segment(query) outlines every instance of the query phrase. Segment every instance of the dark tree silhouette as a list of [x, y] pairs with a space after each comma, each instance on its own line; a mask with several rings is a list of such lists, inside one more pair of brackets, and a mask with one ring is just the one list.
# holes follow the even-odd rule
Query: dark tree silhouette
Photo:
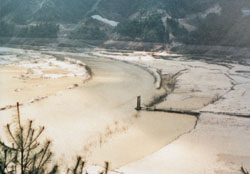
[[20, 118], [19, 103], [17, 103], [17, 120], [14, 125], [6, 124], [6, 130], [8, 134], [9, 141], [8, 144], [0, 141], [0, 174], [14, 174], [18, 173], [25, 174], [43, 174], [47, 173], [56, 174], [58, 166], [56, 164], [49, 173], [47, 169], [47, 166], [50, 161], [52, 157], [52, 153], [50, 150], [51, 141], [47, 141], [42, 146], [38, 141], [39, 138], [44, 131], [44, 127], [40, 127], [38, 130], [33, 127], [33, 121], [29, 121], [28, 126], [23, 126]]

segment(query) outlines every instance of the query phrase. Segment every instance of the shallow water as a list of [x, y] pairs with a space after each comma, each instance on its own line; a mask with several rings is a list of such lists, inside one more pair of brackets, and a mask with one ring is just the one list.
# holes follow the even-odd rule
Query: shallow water
[[[30, 119], [34, 119], [38, 125], [44, 125], [46, 128], [45, 135], [54, 141], [52, 150], [55, 152], [55, 159], [60, 164], [71, 164], [77, 154], [82, 156], [91, 164], [103, 165], [104, 161], [109, 161], [111, 164], [111, 168], [117, 168], [131, 162], [142, 158], [160, 149], [184, 133], [192, 129], [196, 122], [196, 118], [191, 116], [170, 114], [155, 112], [139, 112], [135, 111], [136, 99], [138, 95], [142, 96], [142, 104], [150, 102], [155, 94], [163, 92], [156, 89], [154, 82], [154, 78], [146, 71], [136, 66], [118, 61], [107, 59], [82, 57], [78, 55], [74, 56], [63, 53], [61, 55], [82, 60], [85, 63], [92, 69], [94, 76], [89, 82], [78, 88], [71, 90], [65, 90], [39, 102], [21, 107], [21, 111], [23, 120]], [[1, 119], [10, 117], [13, 112], [5, 111], [0, 111], [0, 127], [10, 119]]]

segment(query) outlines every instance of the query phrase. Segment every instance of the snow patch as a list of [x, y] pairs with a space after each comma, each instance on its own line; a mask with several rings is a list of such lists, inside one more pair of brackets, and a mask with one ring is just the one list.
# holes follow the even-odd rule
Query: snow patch
[[201, 14], [202, 19], [203, 18], [205, 18], [210, 14], [220, 14], [222, 9], [220, 5], [216, 4], [218, 5], [216, 5], [213, 7], [206, 10], [205, 13]]
[[27, 50], [23, 50], [8, 48], [0, 47], [0, 65], [15, 66], [26, 68], [27, 68], [24, 73], [23, 77], [28, 78], [46, 78], [55, 79], [65, 77], [82, 77], [87, 79], [90, 77], [89, 76], [85, 67], [86, 66], [83, 62], [69, 58], [66, 58], [62, 60], [55, 58], [54, 56], [42, 54], [38, 52], [34, 51]]
[[250, 9], [242, 9], [242, 12], [243, 16], [249, 16], [250, 14]]
[[91, 18], [98, 20], [102, 22], [110, 25], [114, 27], [116, 27], [119, 23], [120, 22], [113, 21], [106, 18], [101, 17], [103, 16], [98, 15], [94, 15], [90, 17], [93, 17]]

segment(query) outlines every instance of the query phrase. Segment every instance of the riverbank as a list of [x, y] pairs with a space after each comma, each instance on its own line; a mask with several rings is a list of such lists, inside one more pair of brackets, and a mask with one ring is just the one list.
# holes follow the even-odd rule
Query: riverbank
[[0, 110], [5, 110], [18, 101], [22, 104], [30, 104], [47, 98], [52, 95], [55, 95], [62, 90], [75, 88], [82, 85], [91, 78], [91, 76], [86, 69], [86, 65], [79, 61], [76, 61], [68, 58], [64, 60], [60, 60], [55, 57], [48, 55], [43, 54], [39, 52], [18, 49], [4, 48], [0, 48], [0, 75], [1, 83], [0, 87], [1, 95], [0, 106]]
[[[162, 102], [154, 106], [155, 110], [179, 110], [183, 111], [187, 110], [201, 113], [195, 129], [180, 137], [175, 141], [155, 153], [144, 158], [124, 166], [117, 171], [127, 174], [132, 174], [171, 173], [175, 174], [190, 173], [194, 174], [207, 173], [221, 174], [236, 173], [240, 173], [240, 166], [242, 165], [248, 169], [250, 168], [249, 137], [250, 132], [249, 127], [250, 124], [248, 116], [250, 112], [250, 85], [250, 66], [236, 63], [236, 61], [225, 62], [219, 58], [211, 59], [191, 59], [184, 55], [178, 54], [158, 53], [152, 52], [136, 54], [132, 53], [108, 53], [105, 49], [97, 54], [100, 56], [111, 56], [118, 59], [130, 59], [130, 61], [161, 70], [162, 76], [166, 75], [171, 76], [178, 74], [177, 82], [174, 91], [167, 95]], [[241, 117], [245, 114], [245, 118]]]
[[[178, 76], [176, 82], [174, 90], [164, 97], [160, 103], [156, 103], [152, 109], [157, 110], [168, 110], [193, 111], [201, 114], [198, 118], [197, 124], [193, 130], [185, 134], [157, 152], [142, 159], [121, 167], [118, 171], [126, 174], [143, 173], [167, 173], [210, 173], [220, 174], [229, 173], [240, 173], [239, 169], [241, 165], [248, 169], [250, 168], [249, 163], [250, 159], [249, 148], [249, 117], [250, 107], [249, 103], [250, 97], [249, 93], [250, 89], [250, 66], [236, 63], [238, 61], [223, 62], [220, 58], [210, 59], [192, 59], [180, 54], [172, 54], [164, 52], [124, 52], [103, 50], [99, 49], [90, 55], [110, 58], [129, 62], [160, 71], [163, 79], [169, 77]], [[153, 97], [155, 98], [161, 96], [161, 94]]]
[[[88, 161], [88, 165], [103, 165], [104, 161], [109, 161], [111, 165], [111, 169], [115, 169], [149, 155], [170, 143], [177, 137], [191, 130], [195, 124], [196, 118], [192, 116], [175, 114], [138, 112], [134, 110], [137, 96], [141, 94], [144, 106], [151, 101], [156, 94], [159, 95], [165, 92], [164, 90], [156, 88], [154, 77], [145, 69], [119, 61], [91, 56], [86, 53], [80, 53], [58, 52], [46, 50], [37, 55], [38, 51], [34, 51], [39, 58], [44, 59], [48, 56], [57, 57], [59, 62], [63, 59], [67, 58], [82, 61], [91, 68], [93, 75], [92, 79], [85, 83], [80, 83], [84, 80], [76, 76], [77, 77], [64, 77], [49, 79], [44, 78], [34, 79], [36, 74], [29, 75], [29, 78], [26, 77], [27, 73], [27, 69], [22, 69], [21, 73], [24, 73], [26, 79], [12, 78], [21, 76], [20, 72], [11, 73], [10, 71], [16, 69], [16, 66], [9, 66], [5, 65], [0, 68], [3, 72], [1, 78], [1, 95], [11, 96], [4, 90], [10, 90], [13, 94], [13, 98], [6, 100], [2, 100], [3, 106], [8, 105], [13, 102], [19, 101], [24, 104], [20, 107], [23, 120], [30, 119], [34, 119], [37, 125], [43, 125], [46, 127], [45, 136], [53, 140], [53, 151], [56, 153], [55, 160], [66, 168], [66, 164], [70, 165], [75, 158], [77, 154], [83, 156], [84, 159]], [[0, 124], [1, 127], [12, 120], [12, 116], [15, 112], [15, 108], [11, 108], [0, 111], [0, 115], [1, 119]], [[32, 102], [28, 102], [33, 95], [37, 96], [43, 96], [43, 91], [48, 97]], [[29, 50], [21, 50], [25, 56], [30, 54]], [[8, 85], [13, 85], [12, 89], [6, 85], [5, 80], [9, 76]], [[26, 85], [21, 88], [15, 83], [18, 79], [22, 85]], [[15, 92], [15, 89], [21, 89], [19, 97]], [[44, 71], [47, 67], [40, 66], [40, 71]], [[57, 69], [58, 75], [63, 73]], [[73, 88], [69, 88], [68, 84], [73, 85]], [[26, 94], [21, 96], [22, 90]], [[52, 85], [58, 85], [59, 89]], [[79, 85], [75, 88], [74, 83]], [[11, 57], [16, 54], [12, 52]], [[1, 129], [1, 135], [3, 135], [3, 130]], [[8, 72], [5, 68], [9, 67]], [[39, 88], [47, 89], [44, 91]], [[39, 84], [43, 86], [34, 86]], [[29, 91], [32, 95], [28, 95]]]
[[[23, 105], [21, 109], [24, 119], [35, 119], [38, 125], [46, 125], [46, 136], [54, 140], [53, 150], [57, 153], [56, 159], [63, 164], [68, 164], [75, 159], [75, 154], [80, 154], [88, 161], [88, 165], [103, 165], [103, 161], [109, 161], [112, 169], [126, 174], [165, 173], [213, 173], [217, 174], [238, 173], [241, 164], [248, 168], [250, 159], [249, 142], [249, 119], [238, 117], [240, 115], [249, 115], [250, 109], [249, 101], [250, 97], [250, 68], [246, 65], [241, 65], [235, 62], [224, 62], [219, 59], [191, 59], [185, 55], [161, 52], [115, 51], [100, 49], [75, 50], [70, 52], [56, 49], [52, 51], [47, 48], [42, 48], [41, 53], [47, 56], [57, 57], [60, 61], [66, 58], [82, 61], [91, 68], [93, 75], [92, 79], [77, 88], [66, 89], [41, 101]], [[134, 111], [138, 94], [142, 96], [143, 107], [153, 103], [152, 109], [159, 110], [169, 110], [192, 111], [201, 115], [197, 119], [189, 115], [156, 112]], [[11, 116], [16, 109], [7, 109], [0, 112], [1, 126], [11, 120]], [[161, 97], [160, 102], [151, 102], [159, 99]], [[89, 171], [96, 170], [90, 167]]]

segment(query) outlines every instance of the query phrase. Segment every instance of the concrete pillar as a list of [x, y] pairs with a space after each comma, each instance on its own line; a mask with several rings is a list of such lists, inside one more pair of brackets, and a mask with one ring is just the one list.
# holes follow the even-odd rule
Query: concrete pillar
[[141, 96], [138, 96], [137, 99], [137, 107], [135, 109], [139, 111], [140, 109], [141, 111]]

